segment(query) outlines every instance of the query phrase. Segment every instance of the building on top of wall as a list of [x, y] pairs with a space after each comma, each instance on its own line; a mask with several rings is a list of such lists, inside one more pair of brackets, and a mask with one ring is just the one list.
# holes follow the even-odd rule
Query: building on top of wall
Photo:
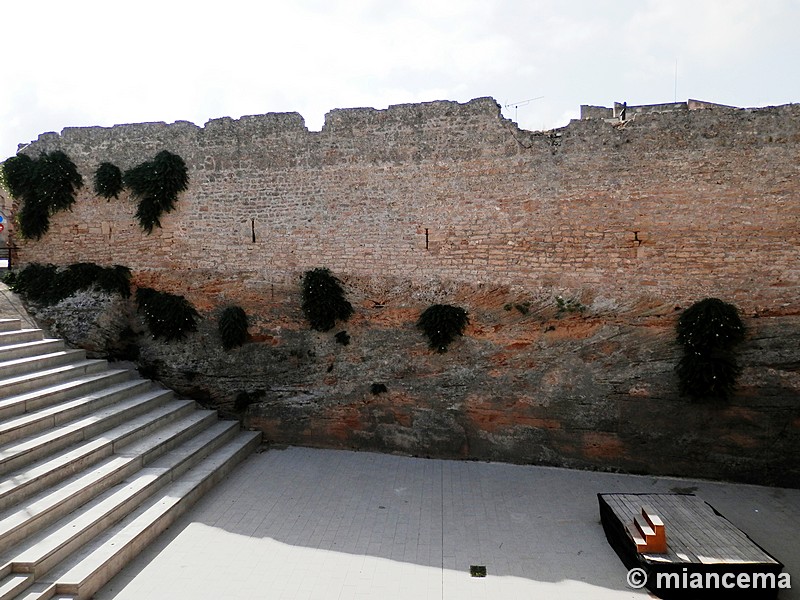
[[732, 106], [692, 99], [685, 102], [679, 102], [629, 106], [625, 103], [615, 102], [613, 108], [588, 105], [580, 105], [580, 120], [593, 119], [620, 120], [630, 119], [639, 114], [674, 112], [679, 112], [712, 108], [739, 108]]

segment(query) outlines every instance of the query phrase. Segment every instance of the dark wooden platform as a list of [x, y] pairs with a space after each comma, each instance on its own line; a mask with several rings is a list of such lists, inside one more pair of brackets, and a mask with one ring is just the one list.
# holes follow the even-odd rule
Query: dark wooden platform
[[[648, 590], [663, 598], [776, 598], [777, 589], [733, 587], [714, 590], [697, 588], [698, 577], [702, 577], [703, 584], [710, 584], [727, 573], [745, 573], [751, 582], [755, 574], [772, 574], [776, 583], [783, 568], [781, 563], [731, 523], [710, 505], [693, 494], [598, 494], [601, 519], [607, 538], [628, 569], [641, 568], [648, 574]], [[667, 552], [663, 554], [639, 553], [626, 527], [640, 513], [643, 505], [651, 506], [664, 522], [667, 536]], [[679, 589], [656, 587], [659, 572], [663, 574], [661, 580], [663, 585], [668, 574], [678, 574]], [[689, 583], [689, 589], [683, 589], [683, 583]], [[677, 580], [672, 575], [671, 584]], [[732, 582], [729, 576], [725, 581]]]

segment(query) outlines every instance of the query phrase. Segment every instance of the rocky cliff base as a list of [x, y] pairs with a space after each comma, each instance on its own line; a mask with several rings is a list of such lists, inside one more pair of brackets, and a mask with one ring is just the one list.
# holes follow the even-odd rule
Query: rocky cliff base
[[[250, 317], [250, 342], [225, 352], [217, 330], [217, 318], [224, 305], [193, 298], [204, 318], [185, 340], [166, 343], [152, 338], [131, 300], [85, 292], [48, 308], [30, 307], [41, 326], [96, 355], [136, 361], [143, 373], [200, 402], [240, 416], [247, 426], [259, 429], [274, 443], [374, 450], [424, 456], [503, 461], [639, 473], [711, 478], [800, 488], [800, 316], [789, 314], [743, 314], [748, 336], [738, 350], [743, 369], [735, 395], [727, 401], [694, 402], [679, 395], [674, 369], [682, 350], [675, 342], [674, 325], [682, 307], [640, 298], [628, 305], [587, 294], [560, 299], [549, 289], [533, 293], [507, 288], [440, 285], [423, 289], [395, 282], [354, 279], [345, 281], [356, 315], [327, 333], [311, 332], [299, 308], [298, 289], [282, 289], [238, 298]], [[467, 308], [471, 323], [445, 354], [432, 351], [415, 324], [420, 312], [432, 303], [444, 301]]]

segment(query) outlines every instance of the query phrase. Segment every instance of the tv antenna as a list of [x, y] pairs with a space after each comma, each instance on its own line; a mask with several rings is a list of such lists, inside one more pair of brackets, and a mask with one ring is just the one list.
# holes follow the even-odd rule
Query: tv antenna
[[519, 101], [515, 102], [511, 102], [503, 106], [503, 108], [515, 107], [515, 112], [514, 122], [518, 122], [517, 113], [518, 115], [518, 108], [521, 106], [525, 106], [534, 101], [544, 98], [546, 96], [541, 96], [533, 98]]

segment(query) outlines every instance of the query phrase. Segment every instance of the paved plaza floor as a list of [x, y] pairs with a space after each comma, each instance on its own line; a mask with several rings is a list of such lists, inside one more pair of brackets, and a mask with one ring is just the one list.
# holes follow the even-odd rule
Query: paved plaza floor
[[[800, 490], [479, 462], [450, 461], [368, 453], [292, 447], [268, 450], [250, 457], [98, 593], [95, 600], [234, 600], [535, 599], [617, 599], [649, 597], [649, 593], [627, 587], [626, 569], [607, 542], [599, 518], [597, 492], [695, 492], [786, 565], [786, 570], [798, 581], [795, 589], [781, 591], [780, 600], [800, 599]], [[486, 566], [486, 578], [470, 577], [471, 565]]]

